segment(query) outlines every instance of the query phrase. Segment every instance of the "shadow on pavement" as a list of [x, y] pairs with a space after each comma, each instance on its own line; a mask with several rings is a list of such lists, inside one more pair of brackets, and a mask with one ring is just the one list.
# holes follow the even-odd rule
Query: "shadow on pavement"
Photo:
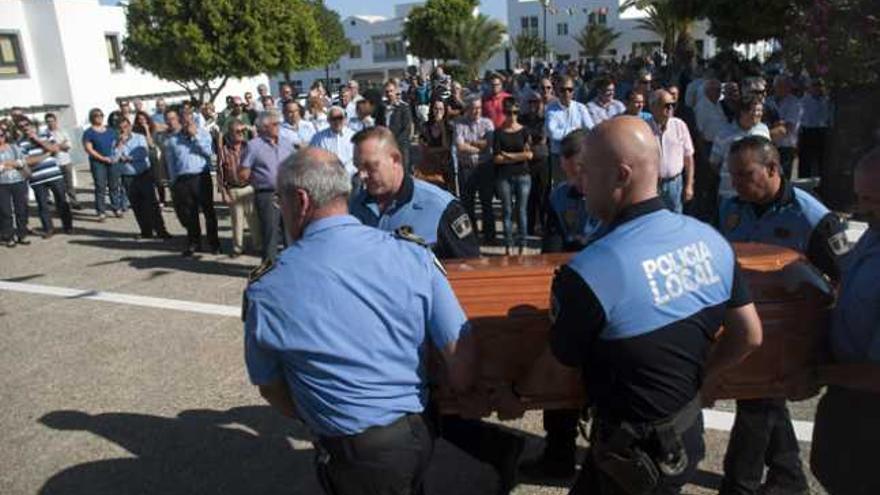
[[159, 494], [235, 494], [320, 493], [313, 472], [313, 453], [311, 449], [295, 450], [289, 439], [307, 440], [307, 433], [291, 421], [279, 415], [269, 407], [249, 406], [230, 409], [226, 411], [200, 410], [183, 411], [175, 418], [170, 418], [131, 413], [109, 413], [92, 415], [77, 411], [54, 411], [39, 419], [40, 423], [57, 430], [90, 432], [120, 446], [132, 454], [134, 458], [120, 458], [88, 462], [67, 468], [55, 474], [44, 484], [39, 493], [45, 495], [91, 494], [96, 495]]

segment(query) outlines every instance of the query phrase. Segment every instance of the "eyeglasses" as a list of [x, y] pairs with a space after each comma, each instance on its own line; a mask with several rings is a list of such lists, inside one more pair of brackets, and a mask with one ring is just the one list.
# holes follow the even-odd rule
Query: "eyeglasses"
[[670, 110], [675, 109], [676, 104], [673, 102], [668, 102], [663, 105], [665, 109]]
[[562, 86], [561, 91], [566, 92], [573, 92], [574, 90], [574, 88], [572, 87], [563, 87]]
[[231, 132], [235, 135], [239, 135], [244, 134], [244, 129], [235, 129]]
[[553, 89], [553, 87], [548, 85], [549, 86], [542, 86], [542, 89], [545, 91], [549, 91]]
[[328, 120], [332, 122], [333, 121], [340, 121], [344, 120], [344, 117], [342, 116], [333, 116], [328, 118]]

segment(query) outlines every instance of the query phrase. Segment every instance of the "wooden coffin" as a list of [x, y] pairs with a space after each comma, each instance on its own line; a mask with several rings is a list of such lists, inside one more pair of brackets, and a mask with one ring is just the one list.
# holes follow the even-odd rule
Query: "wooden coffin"
[[[795, 252], [777, 247], [753, 244], [740, 244], [734, 246], [764, 323], [765, 336], [763, 346], [743, 363], [725, 374], [718, 387], [709, 394], [716, 398], [787, 397], [794, 399], [808, 397], [818, 391], [815, 369], [828, 318], [828, 309], [831, 302], [830, 289], [820, 275]], [[472, 324], [479, 355], [478, 397], [468, 397], [468, 401], [482, 402], [487, 413], [491, 410], [494, 392], [509, 393], [511, 384], [523, 377], [547, 346], [549, 294], [554, 270], [568, 260], [572, 253], [534, 256], [498, 257], [450, 261], [445, 264], [450, 282]], [[577, 408], [584, 403], [584, 389], [578, 372], [560, 366], [556, 374], [541, 389], [541, 393], [522, 398], [527, 409]], [[443, 411], [454, 412], [460, 409], [459, 401], [444, 384], [436, 357], [431, 366], [435, 397]]]

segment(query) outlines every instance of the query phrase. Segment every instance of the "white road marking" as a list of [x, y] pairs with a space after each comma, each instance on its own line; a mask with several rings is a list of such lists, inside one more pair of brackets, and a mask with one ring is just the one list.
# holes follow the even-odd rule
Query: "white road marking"
[[85, 299], [119, 304], [184, 311], [217, 316], [241, 317], [241, 307], [186, 301], [110, 292], [67, 288], [33, 284], [14, 282], [0, 281], [0, 290], [37, 294], [72, 299]]
[[[85, 299], [120, 304], [191, 312], [216, 316], [231, 317], [239, 317], [241, 312], [239, 307], [142, 296], [119, 293], [67, 288], [33, 284], [14, 282], [0, 281], [0, 290], [52, 296], [73, 299]], [[731, 431], [735, 417], [734, 413], [710, 409], [703, 409], [703, 416], [705, 428], [727, 432]], [[798, 440], [805, 442], [810, 442], [812, 437], [813, 422], [794, 420], [793, 425]]]

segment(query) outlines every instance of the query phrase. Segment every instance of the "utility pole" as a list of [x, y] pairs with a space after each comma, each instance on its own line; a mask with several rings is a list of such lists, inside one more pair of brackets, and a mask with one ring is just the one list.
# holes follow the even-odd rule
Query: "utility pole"
[[546, 63], [548, 58], [549, 52], [549, 47], [547, 43], [547, 16], [548, 10], [549, 0], [541, 0], [540, 2], [542, 6], [543, 16], [543, 29], [544, 57]]

